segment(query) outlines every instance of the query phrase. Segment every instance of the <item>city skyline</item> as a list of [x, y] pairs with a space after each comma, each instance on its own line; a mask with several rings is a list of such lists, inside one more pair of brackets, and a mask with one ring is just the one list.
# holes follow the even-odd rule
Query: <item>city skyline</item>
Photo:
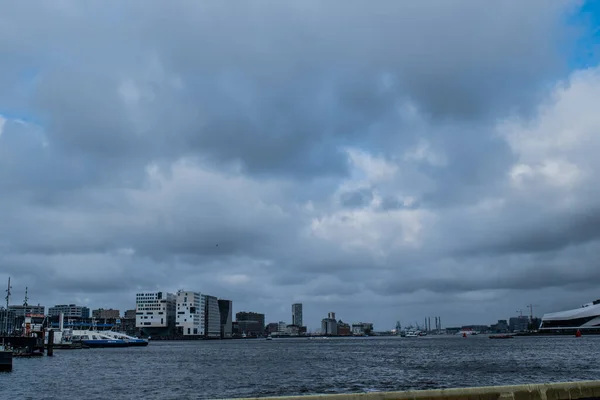
[[[486, 315], [487, 320], [481, 321], [471, 320], [466, 317], [462, 320], [452, 320], [448, 323], [444, 322], [442, 326], [445, 328], [449, 327], [475, 325], [493, 325], [499, 320], [507, 320], [521, 316], [528, 318], [532, 317], [537, 318], [541, 318], [545, 314], [539, 312], [539, 305], [529, 304], [515, 311], [515, 315], [501, 316]], [[266, 314], [260, 310], [252, 310], [242, 306], [238, 309], [236, 309], [235, 303], [230, 300], [226, 300], [218, 299], [219, 303], [223, 301], [231, 304], [225, 308], [234, 316], [240, 312], [256, 312], [265, 314], [265, 323], [275, 323], [280, 321], [285, 322], [290, 325], [294, 323], [294, 311], [296, 306], [300, 306], [299, 310], [303, 320], [304, 308], [302, 303], [292, 303], [289, 318], [283, 317], [279, 318]], [[308, 330], [314, 332], [322, 330], [322, 326], [323, 315], [329, 317], [332, 313], [338, 321], [342, 320], [346, 323], [355, 324], [367, 320], [377, 320], [369, 317], [360, 317], [354, 314], [348, 315], [342, 317], [333, 312], [329, 311], [323, 314], [319, 314], [322, 310], [311, 310], [311, 315], [318, 315], [310, 325], [305, 323], [301, 326], [306, 326]], [[393, 321], [387, 321], [383, 323], [373, 323], [376, 327], [375, 331], [386, 331], [394, 329], [397, 322], [401, 323], [403, 327], [410, 326], [424, 326], [423, 318], [428, 319], [428, 323], [431, 323], [431, 316], [427, 316], [416, 317], [416, 319], [406, 318], [400, 318]], [[90, 316], [97, 311], [110, 311], [119, 310], [122, 317], [126, 311], [135, 310], [135, 305], [131, 308], [95, 307], [92, 305], [86, 305], [62, 302], [64, 303], [51, 306], [40, 304], [49, 313], [51, 308], [59, 306], [66, 306], [86, 309]], [[178, 296], [179, 291], [183, 293], [187, 291], [180, 289], [175, 293], [163, 291]], [[11, 306], [23, 307], [21, 305], [11, 301]], [[30, 307], [36, 308], [39, 305], [29, 304]], [[576, 308], [580, 305], [574, 305], [570, 308]], [[563, 310], [554, 310], [551, 312], [561, 311]], [[200, 295], [200, 291], [195, 293]], [[232, 307], [230, 311], [228, 307]], [[234, 317], [231, 321], [235, 321]]]
[[130, 309], [136, 292], [196, 288], [233, 301], [234, 308], [263, 311], [271, 321], [290, 321], [290, 304], [303, 303], [304, 323], [314, 330], [331, 309], [343, 320], [368, 320], [381, 329], [441, 315], [444, 325], [487, 324], [513, 316], [530, 304], [538, 304], [538, 314], [570, 309], [600, 297], [599, 251], [600, 124], [595, 102], [600, 93], [597, 3], [573, 0], [484, 1], [392, 1], [363, 2], [294, 0], [271, 2], [268, 7], [200, 1], [147, 2], [90, 2], [68, 0], [35, 3], [8, 1], [0, 5], [0, 251], [0, 285], [12, 276], [17, 302], [27, 286], [31, 304], [75, 304], [98, 308]]

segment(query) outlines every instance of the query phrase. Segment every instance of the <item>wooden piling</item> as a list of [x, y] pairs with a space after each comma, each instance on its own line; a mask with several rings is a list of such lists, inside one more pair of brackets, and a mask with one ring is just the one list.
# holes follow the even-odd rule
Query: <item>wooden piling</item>
[[51, 330], [48, 333], [47, 355], [48, 356], [53, 356], [54, 332], [55, 331]]

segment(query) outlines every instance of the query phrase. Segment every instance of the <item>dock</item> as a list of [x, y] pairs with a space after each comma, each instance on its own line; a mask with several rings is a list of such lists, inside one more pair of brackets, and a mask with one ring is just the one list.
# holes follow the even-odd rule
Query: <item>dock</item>
[[[600, 381], [581, 381], [577, 382], [569, 382], [538, 384], [503, 386], [476, 387], [449, 389], [407, 391], [358, 393], [296, 396], [268, 397], [260, 398], [261, 400], [382, 400], [423, 400], [427, 399], [438, 400], [560, 400], [596, 400], [600, 398]], [[259, 400], [257, 397], [251, 400]]]

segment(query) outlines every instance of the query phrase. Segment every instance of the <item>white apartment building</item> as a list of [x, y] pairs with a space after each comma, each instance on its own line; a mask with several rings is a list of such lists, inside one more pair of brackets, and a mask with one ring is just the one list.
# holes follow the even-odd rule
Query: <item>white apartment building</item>
[[136, 294], [136, 328], [168, 328], [175, 325], [176, 296], [172, 293], [160, 292], [150, 292], [146, 293], [140, 293]]
[[205, 304], [204, 297], [200, 292], [182, 291], [178, 291], [176, 300], [177, 308], [176, 325], [182, 332], [184, 336], [193, 335], [205, 335]]

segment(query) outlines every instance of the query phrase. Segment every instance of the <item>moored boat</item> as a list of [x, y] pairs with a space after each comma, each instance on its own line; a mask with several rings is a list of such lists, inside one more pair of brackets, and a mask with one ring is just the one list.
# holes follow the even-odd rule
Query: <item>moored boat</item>
[[123, 333], [111, 331], [104, 331], [101, 333], [115, 339], [120, 339], [126, 342], [128, 346], [132, 347], [147, 346], [149, 342], [147, 340], [127, 335]]
[[120, 339], [113, 338], [96, 331], [73, 331], [72, 342], [75, 343], [80, 343], [85, 346], [92, 348], [119, 347], [126, 347], [129, 345], [124, 340]]

